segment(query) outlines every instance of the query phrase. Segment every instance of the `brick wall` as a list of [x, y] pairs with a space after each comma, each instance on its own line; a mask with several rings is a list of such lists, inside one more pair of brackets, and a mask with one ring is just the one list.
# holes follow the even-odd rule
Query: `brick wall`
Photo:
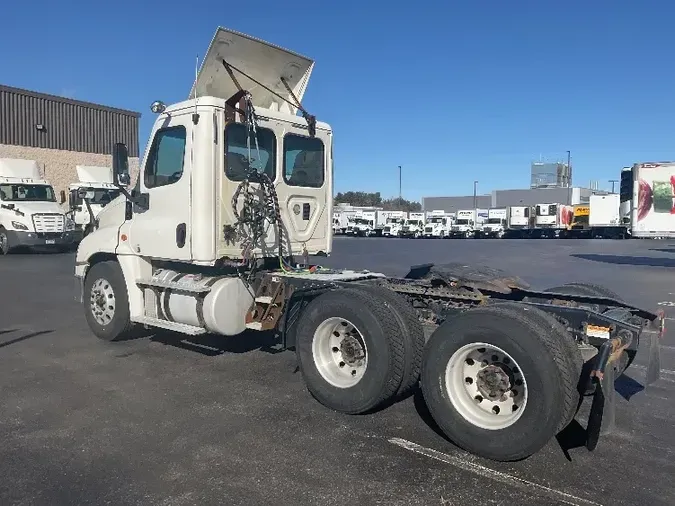
[[[0, 144], [0, 158], [13, 158], [35, 160], [41, 169], [45, 171], [45, 177], [53, 186], [57, 197], [61, 190], [67, 191], [69, 185], [78, 181], [76, 170], [76, 165], [103, 166], [112, 166], [112, 160], [111, 155], [78, 152]], [[131, 180], [131, 188], [135, 184], [139, 171], [139, 158], [129, 158], [129, 165]]]

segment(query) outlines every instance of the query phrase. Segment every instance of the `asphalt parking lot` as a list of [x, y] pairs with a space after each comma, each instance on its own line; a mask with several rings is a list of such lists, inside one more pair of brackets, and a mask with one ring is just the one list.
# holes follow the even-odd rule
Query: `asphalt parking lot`
[[[418, 394], [371, 416], [346, 416], [328, 410], [314, 401], [304, 388], [292, 352], [275, 353], [267, 339], [254, 333], [235, 338], [185, 338], [165, 333], [138, 340], [116, 343], [101, 342], [90, 334], [76, 296], [72, 254], [16, 254], [0, 258], [0, 442], [0, 503], [23, 505], [86, 504], [151, 505], [306, 505], [531, 505], [554, 504], [597, 505], [675, 505], [675, 423], [675, 330], [662, 339], [662, 380], [644, 389], [645, 349], [629, 372], [617, 381], [619, 396], [616, 432], [602, 440], [593, 454], [576, 444], [572, 436], [551, 442], [542, 452], [520, 463], [502, 464], [481, 460], [459, 450], [435, 431]], [[541, 289], [575, 280], [602, 284], [622, 294], [627, 301], [652, 309], [661, 308], [675, 320], [675, 241], [457, 240], [413, 240], [337, 237], [332, 257], [320, 260], [323, 265], [370, 269], [401, 276], [412, 263], [461, 261], [486, 264], [506, 269]]]

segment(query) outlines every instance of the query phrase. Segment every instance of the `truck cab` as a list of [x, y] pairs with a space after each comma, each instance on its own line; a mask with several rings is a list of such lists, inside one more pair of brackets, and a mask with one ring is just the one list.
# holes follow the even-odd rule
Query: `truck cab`
[[0, 162], [0, 253], [5, 254], [20, 247], [60, 250], [65, 251], [72, 247], [75, 242], [73, 221], [67, 217], [57, 201], [53, 188], [50, 183], [42, 178], [37, 162], [30, 160], [2, 158]]
[[508, 212], [507, 208], [492, 208], [488, 210], [487, 220], [483, 225], [479, 233], [481, 237], [498, 238], [502, 238], [504, 235], [508, 225], [507, 220]]
[[391, 211], [389, 215], [385, 217], [383, 230], [382, 231], [382, 235], [386, 237], [399, 237], [401, 233], [404, 224], [407, 218], [407, 213], [403, 211]]
[[422, 234], [424, 230], [425, 224], [425, 214], [422, 212], [411, 212], [408, 219], [406, 220], [401, 229], [401, 237], [412, 238], [419, 238]]
[[476, 228], [476, 220], [477, 214], [475, 209], [471, 210], [457, 210], [457, 218], [451, 229], [451, 237], [456, 238], [470, 238], [474, 237]]
[[[82, 166], [78, 165], [76, 169], [78, 177], [78, 182], [69, 184], [66, 215], [75, 223], [76, 237], [81, 238], [88, 234], [93, 228], [93, 222], [104, 207], [121, 195], [121, 191], [113, 184], [112, 167], [96, 166]], [[90, 198], [84, 199], [80, 196], [82, 192], [88, 192]], [[64, 195], [61, 200], [66, 201]]]
[[424, 228], [423, 236], [426, 238], [446, 238], [449, 234], [452, 223], [452, 218], [444, 210], [434, 210], [427, 214], [426, 222]]

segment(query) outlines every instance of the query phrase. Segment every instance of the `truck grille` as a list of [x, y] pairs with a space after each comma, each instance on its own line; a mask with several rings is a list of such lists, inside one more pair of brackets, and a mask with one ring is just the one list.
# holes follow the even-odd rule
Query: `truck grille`
[[33, 214], [32, 217], [34, 226], [37, 233], [63, 232], [65, 228], [65, 222], [63, 214], [51, 213], [49, 214]]
[[433, 227], [425, 227], [425, 232], [431, 233], [433, 231]]

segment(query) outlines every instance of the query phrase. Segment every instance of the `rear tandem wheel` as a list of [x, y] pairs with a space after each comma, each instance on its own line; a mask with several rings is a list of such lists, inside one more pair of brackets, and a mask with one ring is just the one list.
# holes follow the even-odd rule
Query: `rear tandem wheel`
[[569, 348], [555, 326], [552, 330], [547, 315], [539, 309], [516, 303], [501, 303], [493, 306], [469, 310], [447, 320], [432, 335], [425, 349], [421, 378], [422, 392], [432, 417], [446, 436], [457, 445], [473, 453], [490, 459], [504, 461], [519, 460], [539, 451], [567, 423], [576, 406], [575, 399], [579, 368], [572, 365], [576, 359], [569, 355]]

